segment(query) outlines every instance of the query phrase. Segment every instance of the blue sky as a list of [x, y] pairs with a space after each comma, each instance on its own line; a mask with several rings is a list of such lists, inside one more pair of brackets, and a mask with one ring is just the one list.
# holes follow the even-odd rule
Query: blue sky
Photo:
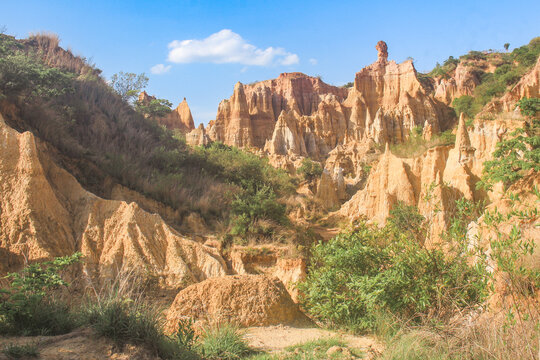
[[[387, 41], [390, 58], [400, 62], [411, 56], [419, 72], [428, 70], [451, 55], [457, 56], [472, 50], [501, 49], [507, 41], [512, 47], [524, 45], [532, 38], [540, 35], [540, 1], [372, 1], [267, 1], [261, 0], [193, 1], [35, 0], [1, 0], [0, 26], [6, 26], [8, 34], [24, 38], [31, 32], [48, 31], [57, 33], [61, 39], [61, 45], [89, 58], [103, 70], [106, 77], [120, 71], [140, 73], [145, 71], [150, 79], [147, 91], [161, 98], [167, 98], [176, 104], [186, 96], [196, 123], [206, 123], [215, 117], [219, 101], [230, 96], [237, 80], [245, 83], [277, 77], [282, 72], [300, 71], [312, 75], [319, 75], [328, 83], [340, 85], [353, 80], [356, 72], [376, 59], [375, 43], [379, 40]], [[168, 71], [161, 74], [151, 74], [151, 67], [162, 64], [157, 70]]]

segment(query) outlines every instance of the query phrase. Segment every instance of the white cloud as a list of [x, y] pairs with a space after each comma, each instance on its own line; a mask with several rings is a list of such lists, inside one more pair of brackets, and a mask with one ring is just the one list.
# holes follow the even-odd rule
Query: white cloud
[[163, 74], [167, 72], [171, 69], [171, 65], [168, 65], [166, 66], [162, 64], [158, 64], [154, 66], [150, 68], [150, 70], [152, 74]]
[[310, 58], [309, 61], [312, 65], [317, 65], [318, 62], [317, 59], [313, 58]]
[[223, 63], [237, 63], [247, 65], [259, 66], [280, 65], [292, 65], [299, 62], [299, 57], [295, 54], [286, 51], [282, 48], [269, 47], [264, 50], [248, 43], [238, 34], [228, 29], [224, 29], [201, 40], [174, 40], [168, 45], [169, 49], [168, 61], [175, 63], [192, 63], [196, 62]]

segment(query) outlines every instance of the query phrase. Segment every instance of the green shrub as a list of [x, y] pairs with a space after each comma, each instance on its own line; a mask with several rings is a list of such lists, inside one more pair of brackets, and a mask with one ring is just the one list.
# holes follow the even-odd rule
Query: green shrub
[[321, 166], [318, 162], [314, 162], [308, 158], [304, 158], [302, 161], [301, 165], [298, 169], [298, 174], [302, 176], [302, 178], [309, 181], [313, 181], [315, 179], [320, 177], [323, 171], [322, 167]]
[[192, 319], [180, 319], [179, 321], [178, 328], [176, 332], [172, 338], [175, 342], [180, 348], [184, 348], [188, 350], [193, 350], [198, 340], [198, 336], [196, 335], [193, 327], [193, 323]]
[[359, 331], [374, 329], [379, 312], [389, 312], [399, 317], [417, 321], [428, 315], [447, 316], [454, 308], [462, 308], [480, 303], [485, 298], [487, 278], [485, 267], [478, 265], [469, 265], [465, 253], [446, 254], [441, 248], [425, 248], [417, 238], [419, 233], [413, 226], [423, 227], [419, 214], [411, 207], [401, 206], [398, 212], [393, 213], [388, 224], [384, 228], [362, 224], [350, 233], [341, 234], [327, 243], [319, 243], [313, 250], [313, 256], [306, 281], [300, 287], [304, 295], [303, 303], [307, 310], [318, 319], [332, 326], [343, 326]]
[[1, 351], [9, 358], [14, 359], [18, 359], [32, 357], [39, 357], [39, 350], [35, 344], [26, 344], [22, 345], [12, 344], [7, 344]]
[[59, 274], [61, 270], [79, 261], [82, 255], [78, 252], [73, 255], [59, 258], [46, 262], [27, 265], [20, 273], [11, 273], [7, 277], [10, 281], [9, 287], [0, 291], [3, 295], [0, 304], [0, 333], [16, 335], [54, 335], [66, 333], [72, 330], [77, 324], [76, 318], [69, 310], [68, 306], [55, 299], [51, 294], [54, 289], [68, 285]]
[[206, 329], [205, 330], [200, 347], [201, 354], [205, 359], [216, 360], [230, 360], [239, 359], [248, 355], [251, 351], [246, 341], [240, 331], [236, 326], [229, 324], [218, 326], [213, 326]]
[[502, 181], [507, 187], [523, 177], [527, 173], [532, 170], [536, 172], [540, 171], [540, 121], [535, 117], [539, 114], [540, 108], [538, 99], [532, 99], [522, 98], [518, 104], [520, 106], [522, 114], [530, 118], [523, 128], [518, 128], [510, 134], [510, 138], [505, 139], [496, 144], [496, 149], [493, 154], [493, 159], [484, 163], [483, 177], [478, 186], [488, 189], [490, 189], [494, 183]]

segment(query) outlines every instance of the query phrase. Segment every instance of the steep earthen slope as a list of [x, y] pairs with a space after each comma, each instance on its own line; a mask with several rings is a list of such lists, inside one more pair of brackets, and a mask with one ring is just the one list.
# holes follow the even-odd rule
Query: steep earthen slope
[[216, 250], [187, 239], [165, 224], [159, 215], [149, 213], [141, 209], [136, 203], [103, 199], [88, 192], [66, 171], [51, 161], [43, 150], [44, 146], [30, 132], [20, 133], [9, 127], [0, 116], [0, 233], [1, 262], [4, 266], [4, 271], [15, 270], [25, 262], [72, 254], [76, 251], [81, 251], [85, 257], [83, 265], [84, 274], [92, 278], [111, 279], [121, 269], [139, 271], [144, 275], [157, 277], [162, 285], [175, 288], [211, 277], [226, 275], [226, 265]]

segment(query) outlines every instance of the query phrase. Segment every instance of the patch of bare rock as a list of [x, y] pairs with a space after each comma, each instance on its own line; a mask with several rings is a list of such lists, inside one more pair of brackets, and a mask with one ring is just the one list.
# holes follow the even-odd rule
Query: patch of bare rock
[[234, 275], [218, 278], [212, 278], [187, 287], [179, 292], [169, 310], [167, 316], [166, 330], [173, 333], [178, 325], [178, 321], [183, 318], [192, 318], [199, 324], [212, 323], [232, 323], [242, 327], [257, 326], [265, 326], [282, 324], [287, 325], [309, 325], [310, 321], [300, 310], [298, 305], [294, 303], [282, 282], [276, 278], [271, 278], [265, 275]]

